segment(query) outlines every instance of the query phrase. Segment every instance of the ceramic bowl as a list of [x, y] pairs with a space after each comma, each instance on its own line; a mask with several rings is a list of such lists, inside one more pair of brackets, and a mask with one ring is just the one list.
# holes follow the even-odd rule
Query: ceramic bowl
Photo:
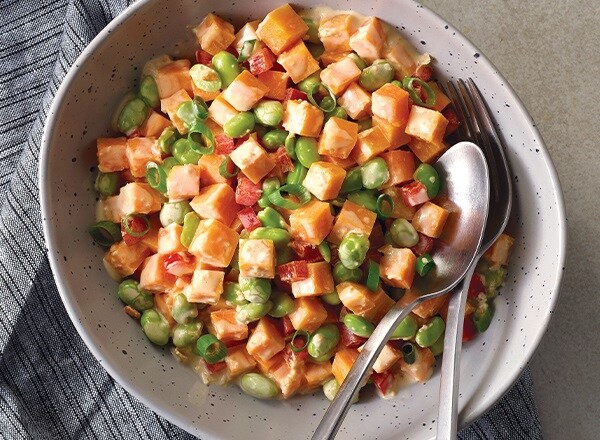
[[[241, 393], [237, 387], [206, 386], [192, 370], [178, 363], [168, 351], [149, 344], [136, 321], [124, 314], [115, 294], [116, 284], [102, 268], [102, 251], [93, 245], [85, 227], [94, 222], [95, 196], [93, 186], [96, 138], [109, 135], [110, 116], [121, 97], [133, 87], [146, 60], [160, 54], [184, 51], [190, 38], [189, 29], [212, 10], [238, 24], [260, 17], [284, 2], [277, 0], [266, 1], [214, 0], [139, 0], [105, 28], [82, 53], [61, 84], [47, 119], [40, 164], [40, 183], [45, 237], [54, 275], [68, 313], [93, 354], [119, 383], [153, 410], [188, 431], [204, 439], [285, 438], [289, 440], [309, 438], [329, 402], [319, 392], [285, 401], [262, 402]], [[543, 336], [557, 298], [565, 253], [565, 218], [560, 185], [544, 144], [529, 115], [509, 85], [484, 56], [451, 25], [421, 5], [408, 0], [327, 0], [327, 6], [379, 16], [401, 31], [416, 48], [434, 54], [436, 72], [443, 78], [472, 76], [484, 93], [505, 138], [515, 187], [515, 204], [509, 231], [516, 239], [507, 281], [496, 301], [496, 313], [490, 329], [464, 347], [461, 374], [460, 425], [473, 421], [503, 395], [520, 374]], [[361, 395], [361, 402], [353, 406], [340, 431], [340, 438], [399, 438], [424, 439], [434, 437], [437, 408], [439, 375], [438, 369], [425, 385], [417, 384], [402, 389], [396, 397], [385, 401], [367, 392]], [[326, 0], [305, 0], [295, 3], [296, 8], [320, 6]]]

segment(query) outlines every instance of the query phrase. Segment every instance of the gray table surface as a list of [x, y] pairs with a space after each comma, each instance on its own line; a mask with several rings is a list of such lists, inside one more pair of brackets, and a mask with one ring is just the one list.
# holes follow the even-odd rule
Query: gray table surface
[[466, 0], [420, 0], [426, 5], [457, 27], [490, 59], [511, 84], [536, 122], [559, 174], [566, 204], [568, 233], [567, 263], [559, 300], [547, 333], [531, 361], [537, 403], [545, 439], [600, 439], [600, 345], [597, 332], [600, 309], [600, 270], [596, 253], [600, 246], [600, 201], [600, 154], [600, 79], [600, 1], [506, 0], [498, 1]]

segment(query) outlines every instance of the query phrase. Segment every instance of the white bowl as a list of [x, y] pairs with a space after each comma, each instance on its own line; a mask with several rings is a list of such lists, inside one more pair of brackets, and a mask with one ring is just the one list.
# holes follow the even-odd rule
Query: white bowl
[[[115, 294], [115, 284], [103, 270], [101, 250], [93, 245], [85, 227], [94, 222], [95, 196], [93, 186], [96, 138], [107, 134], [113, 108], [138, 78], [145, 61], [156, 55], [174, 52], [182, 41], [190, 41], [187, 27], [197, 23], [211, 10], [239, 24], [253, 18], [259, 18], [284, 1], [178, 0], [139, 0], [106, 27], [81, 54], [60, 87], [48, 116], [43, 140], [40, 167], [40, 182], [44, 230], [54, 275], [68, 313], [93, 354], [119, 383], [153, 410], [188, 431], [205, 439], [285, 438], [289, 440], [308, 438], [329, 402], [319, 392], [312, 396], [297, 396], [288, 401], [262, 402], [241, 393], [237, 387], [205, 386], [192, 370], [178, 363], [168, 352], [149, 343], [134, 320], [125, 314]], [[481, 53], [444, 20], [422, 6], [409, 0], [328, 0], [327, 5], [335, 9], [352, 9], [367, 15], [377, 15], [398, 28], [418, 49], [436, 56], [436, 72], [443, 77], [473, 77], [485, 95], [506, 140], [516, 193], [510, 231], [516, 239], [507, 282], [496, 302], [496, 313], [491, 328], [465, 347], [461, 373], [460, 421], [463, 425], [474, 420], [502, 396], [520, 374], [543, 336], [557, 298], [565, 254], [565, 215], [559, 182], [543, 142], [529, 115], [509, 85]], [[425, 385], [410, 385], [389, 401], [364, 393], [359, 404], [353, 406], [342, 428], [340, 438], [432, 438], [435, 432], [439, 377], [438, 371]], [[294, 5], [308, 7], [321, 5], [324, 0], [305, 0]]]

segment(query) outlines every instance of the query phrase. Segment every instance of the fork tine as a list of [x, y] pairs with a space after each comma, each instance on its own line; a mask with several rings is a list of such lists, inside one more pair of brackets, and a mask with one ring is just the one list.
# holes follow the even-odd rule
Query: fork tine
[[474, 140], [474, 134], [471, 127], [468, 119], [466, 115], [466, 110], [462, 101], [459, 96], [456, 88], [454, 84], [450, 80], [445, 85], [441, 84], [442, 91], [450, 98], [451, 104], [456, 112], [460, 121], [459, 128], [460, 134], [462, 139]]
[[473, 134], [472, 140], [481, 147], [486, 141], [485, 137], [481, 129], [481, 125], [474, 105], [469, 92], [466, 87], [465, 82], [461, 79], [457, 81], [458, 85], [459, 95], [464, 106], [467, 117], [467, 119], [470, 123], [472, 128]]

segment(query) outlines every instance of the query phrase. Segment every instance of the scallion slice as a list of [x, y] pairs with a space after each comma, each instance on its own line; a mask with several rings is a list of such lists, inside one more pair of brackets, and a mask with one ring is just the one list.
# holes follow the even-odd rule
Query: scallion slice
[[100, 221], [91, 226], [90, 226], [88, 230], [93, 239], [98, 245], [108, 247], [122, 239], [120, 228], [118, 224], [108, 221]]
[[[302, 184], [287, 184], [282, 186], [268, 195], [269, 201], [274, 205], [281, 208], [293, 210], [298, 208], [309, 202], [311, 199], [311, 194]], [[298, 202], [297, 202], [283, 198], [282, 192], [298, 197]]]
[[238, 59], [238, 62], [244, 62], [248, 60], [254, 49], [256, 41], [257, 40], [253, 39], [251, 40], [244, 41], [244, 42], [240, 51]]
[[379, 285], [380, 275], [380, 268], [379, 264], [372, 260], [369, 260], [368, 269], [368, 274], [367, 278], [366, 283], [367, 288], [372, 291], [376, 291]]
[[154, 162], [148, 162], [146, 169], [146, 179], [149, 185], [154, 189], [164, 194], [167, 192], [167, 174], [163, 168], [159, 165]]
[[233, 163], [230, 157], [228, 155], [222, 162], [219, 167], [219, 174], [223, 177], [227, 179], [232, 178], [236, 176], [240, 170], [234, 163], [234, 170], [231, 174], [228, 170], [230, 163]]
[[392, 198], [387, 194], [382, 194], [377, 198], [376, 205], [376, 211], [379, 217], [385, 219], [389, 217], [393, 213], [394, 207], [394, 202]]
[[318, 247], [319, 251], [325, 262], [329, 263], [331, 260], [331, 251], [329, 246], [327, 242], [326, 241], [322, 241], [319, 245]]
[[401, 349], [404, 360], [407, 364], [413, 364], [416, 360], [416, 352], [413, 344], [411, 343], [405, 343], [402, 347], [402, 349]]
[[226, 345], [212, 334], [205, 334], [198, 339], [195, 346], [194, 351], [197, 355], [201, 356], [208, 364], [214, 364], [223, 360], [227, 355], [227, 349]]
[[215, 149], [215, 141], [212, 132], [208, 126], [202, 122], [198, 122], [189, 128], [188, 139], [191, 149], [197, 153], [205, 155], [213, 154]]
[[211, 93], [219, 91], [222, 85], [221, 78], [215, 70], [203, 64], [197, 64], [192, 66], [189, 72], [194, 85], [200, 89], [208, 93]]
[[[433, 107], [436, 102], [436, 98], [435, 93], [431, 87], [424, 81], [418, 78], [412, 77], [405, 77], [402, 82], [403, 88], [408, 92], [410, 97], [414, 103], [420, 106], [429, 107]], [[427, 96], [426, 100], [424, 102], [421, 98], [419, 91], [416, 90], [414, 85], [415, 83], [422, 88], [425, 92]]]
[[426, 276], [435, 265], [433, 258], [428, 254], [423, 254], [417, 258], [416, 263], [416, 270], [419, 275], [423, 277]]
[[133, 237], [141, 237], [148, 233], [150, 229], [150, 222], [146, 215], [140, 214], [127, 214], [122, 220], [122, 226], [124, 231], [129, 235]]
[[[324, 112], [327, 113], [331, 112], [335, 110], [337, 104], [336, 97], [332, 90], [324, 84], [317, 82], [312, 87], [309, 91], [307, 95], [309, 100], [312, 104], [320, 109]], [[321, 87], [325, 88], [329, 94], [330, 100], [326, 100], [326, 107], [321, 106], [322, 102], [319, 104], [315, 101], [314, 95]]]
[[[300, 329], [295, 331], [290, 342], [290, 347], [293, 352], [297, 353], [303, 351], [308, 345], [310, 338], [310, 333], [305, 330]], [[298, 338], [303, 338], [304, 343], [300, 346], [296, 345], [295, 342]]]

